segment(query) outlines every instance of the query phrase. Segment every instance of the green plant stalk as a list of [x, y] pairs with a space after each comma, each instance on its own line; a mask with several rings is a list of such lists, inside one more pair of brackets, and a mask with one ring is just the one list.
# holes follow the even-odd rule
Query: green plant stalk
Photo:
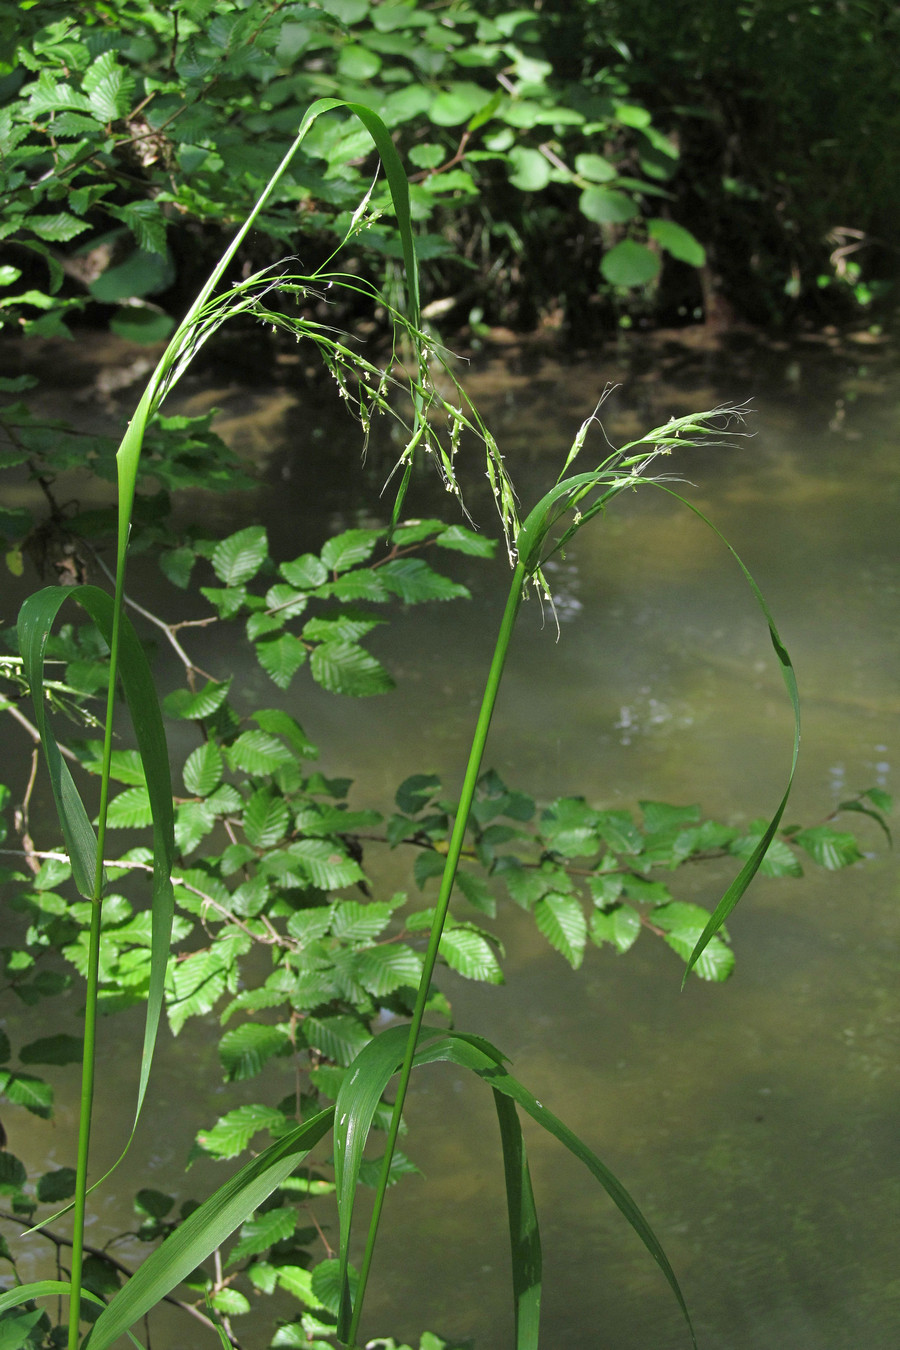
[[458, 808], [450, 841], [439, 894], [401, 1068], [375, 1200], [346, 1345], [352, 1348], [355, 1344], [382, 1210], [418, 1040], [422, 1027], [431, 982], [480, 771], [484, 750], [508, 652], [528, 573], [525, 563], [519, 561], [514, 568], [510, 589], [493, 654], [471, 747]]
[[77, 1350], [79, 1333], [85, 1213], [87, 1190], [87, 1178], [94, 1081], [96, 1024], [99, 983], [101, 912], [99, 896], [92, 903], [87, 981], [77, 1159], [72, 1258], [71, 1262], [68, 1343], [69, 1350]]
[[[113, 622], [110, 646], [109, 684], [104, 735], [94, 880], [91, 897], [92, 910], [77, 1160], [68, 1350], [77, 1350], [78, 1339], [85, 1208], [95, 1064], [96, 1007], [98, 992], [104, 849], [110, 788], [115, 692], [118, 677], [120, 636], [128, 546], [141, 447], [148, 419], [207, 333], [201, 323], [204, 309], [238, 249], [293, 158], [313, 121], [321, 113], [343, 105], [356, 114], [369, 130], [380, 152], [390, 138], [378, 119], [365, 107], [335, 99], [321, 99], [306, 111], [296, 137], [266, 187], [172, 337], [145, 390], [117, 453], [118, 501], [118, 531]], [[414, 249], [408, 233], [408, 203], [403, 241], [410, 294], [410, 309], [417, 326], [419, 301]], [[404, 209], [399, 179], [407, 183], [398, 165], [385, 164], [392, 188], [399, 197], [398, 218]]]
[[110, 674], [106, 710], [96, 857], [91, 910], [79, 1118], [75, 1189], [68, 1336], [68, 1350], [78, 1350], [85, 1219], [95, 1070], [97, 1010], [99, 981], [102, 905], [104, 878], [103, 866], [108, 811], [115, 697], [121, 616], [123, 607], [125, 564], [127, 533], [118, 560], [110, 651]]

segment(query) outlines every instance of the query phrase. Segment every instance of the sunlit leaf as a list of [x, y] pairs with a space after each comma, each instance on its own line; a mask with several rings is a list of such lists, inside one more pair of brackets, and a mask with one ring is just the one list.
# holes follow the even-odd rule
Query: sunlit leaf
[[551, 893], [538, 901], [534, 908], [535, 921], [539, 929], [555, 949], [559, 951], [574, 969], [580, 968], [587, 939], [587, 924], [581, 904], [576, 898], [570, 895]]
[[268, 1060], [277, 1055], [291, 1052], [292, 1045], [286, 1031], [279, 1027], [251, 1022], [247, 1022], [225, 1033], [219, 1043], [219, 1055], [223, 1068], [226, 1081], [239, 1081], [256, 1076]]
[[227, 586], [236, 586], [251, 579], [256, 575], [267, 555], [268, 547], [266, 531], [263, 526], [250, 526], [231, 535], [220, 541], [213, 552], [211, 562], [219, 580]]
[[394, 680], [380, 663], [360, 646], [349, 641], [333, 641], [320, 644], [314, 648], [310, 660], [311, 671], [316, 681], [330, 692], [356, 697], [366, 697], [386, 692], [394, 687]]

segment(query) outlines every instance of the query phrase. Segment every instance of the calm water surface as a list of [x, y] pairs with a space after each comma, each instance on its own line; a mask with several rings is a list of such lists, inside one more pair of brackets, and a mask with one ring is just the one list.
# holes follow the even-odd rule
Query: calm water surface
[[[575, 975], [521, 912], [504, 904], [496, 927], [507, 947], [506, 987], [487, 989], [444, 975], [459, 1028], [484, 1033], [513, 1059], [515, 1072], [613, 1167], [655, 1225], [685, 1291], [703, 1350], [891, 1348], [900, 1343], [898, 1079], [900, 914], [897, 863], [865, 820], [859, 830], [872, 861], [837, 875], [810, 871], [803, 882], [757, 880], [729, 925], [739, 962], [728, 985], [679, 988], [680, 962], [647, 933], [625, 959], [593, 948]], [[900, 375], [884, 352], [771, 351], [705, 357], [659, 343], [625, 370], [607, 358], [568, 364], [522, 357], [473, 369], [467, 385], [493, 427], [527, 505], [555, 480], [570, 438], [608, 380], [623, 380], [605, 407], [605, 430], [618, 443], [678, 412], [753, 397], [752, 437], [731, 448], [691, 452], [674, 466], [691, 483], [682, 490], [728, 537], [764, 589], [795, 662], [804, 708], [804, 746], [789, 817], [814, 824], [854, 790], [877, 784], [895, 792], [900, 733], [900, 463], [896, 430]], [[737, 568], [714, 535], [668, 497], [647, 492], [617, 501], [606, 520], [583, 532], [551, 573], [560, 626], [534, 602], [521, 619], [486, 761], [543, 800], [578, 792], [599, 805], [632, 807], [643, 797], [690, 803], [735, 824], [774, 810], [790, 765], [791, 716], [764, 623]], [[413, 1092], [407, 1149], [425, 1174], [392, 1191], [371, 1288], [368, 1333], [472, 1335], [479, 1350], [512, 1347], [499, 1148], [489, 1095], [447, 1067], [432, 1069]], [[357, 777], [356, 801], [384, 806], [407, 772], [434, 769], [456, 788], [508, 577], [504, 567], [460, 561], [456, 572], [473, 590], [474, 602], [411, 611], [372, 644], [398, 677], [398, 692], [363, 704], [332, 698], [298, 678], [285, 701], [326, 751], [324, 769]], [[528, 1137], [545, 1247], [544, 1343], [556, 1350], [680, 1350], [690, 1344], [666, 1284], [626, 1225], [577, 1163], [535, 1132]], [[292, 395], [225, 386], [189, 395], [225, 407], [221, 430], [257, 457], [263, 477], [258, 491], [202, 505], [225, 528], [265, 518], [277, 551], [289, 558], [337, 529], [379, 518], [373, 491], [391, 448], [375, 446], [363, 474], [347, 426], [318, 418]], [[222, 1171], [180, 1171], [194, 1131], [235, 1103], [219, 1083], [212, 1021], [167, 1044], [134, 1158], [149, 1158], [150, 1175], [135, 1162], [118, 1189], [125, 1198], [140, 1184], [201, 1197]], [[66, 1069], [57, 1124], [10, 1118], [11, 1147], [35, 1168], [69, 1162], [76, 1083]], [[117, 1152], [128, 1069], [99, 1110], [97, 1166]], [[273, 690], [252, 659], [207, 648], [201, 664], [238, 670], [252, 700]], [[680, 895], [712, 906], [731, 877], [727, 869], [680, 879]], [[128, 1060], [138, 1021], [117, 1020], [105, 1028], [107, 1060]], [[101, 1200], [92, 1241], [131, 1223], [127, 1199]], [[440, 511], [444, 497], [424, 478], [412, 486], [410, 514]], [[476, 520], [492, 529], [480, 467], [472, 465], [469, 503]], [[373, 864], [385, 886], [412, 885], [395, 856]], [[243, 1324], [252, 1349], [268, 1345], [263, 1317]], [[11, 1009], [6, 1024], [16, 1038], [24, 1015]], [[172, 1324], [172, 1347], [183, 1344], [184, 1325]]]

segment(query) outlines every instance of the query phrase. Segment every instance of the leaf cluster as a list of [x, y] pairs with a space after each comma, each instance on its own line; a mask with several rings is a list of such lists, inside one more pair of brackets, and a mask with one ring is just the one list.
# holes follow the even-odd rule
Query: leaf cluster
[[[633, 95], [622, 55], [608, 44], [601, 60], [563, 71], [539, 16], [511, 5], [380, 3], [352, 0], [297, 6], [265, 0], [193, 1], [171, 9], [138, 0], [122, 11], [42, 5], [34, 30], [15, 47], [0, 105], [0, 196], [9, 262], [0, 272], [0, 315], [6, 323], [41, 337], [66, 334], [71, 320], [92, 304], [104, 305], [116, 333], [140, 340], [156, 341], [172, 332], [169, 296], [182, 296], [198, 260], [196, 231], [186, 248], [186, 226], [194, 221], [217, 252], [219, 230], [243, 219], [277, 164], [302, 108], [320, 97], [365, 102], [379, 115], [414, 168], [410, 191], [421, 256], [434, 260], [438, 282], [465, 297], [489, 254], [494, 276], [510, 274], [517, 253], [534, 287], [573, 291], [575, 265], [591, 267], [587, 289], [645, 287], [659, 272], [661, 252], [697, 267], [705, 259], [701, 243], [668, 216], [669, 184], [678, 166], [677, 140], [658, 131], [646, 106]], [[354, 121], [338, 117], [316, 127], [260, 218], [251, 266], [267, 266], [287, 250], [326, 256], [346, 231], [372, 177], [371, 145]], [[385, 188], [375, 185], [366, 228], [353, 245], [380, 270], [401, 255]], [[548, 234], [578, 248], [566, 272], [546, 278]]]

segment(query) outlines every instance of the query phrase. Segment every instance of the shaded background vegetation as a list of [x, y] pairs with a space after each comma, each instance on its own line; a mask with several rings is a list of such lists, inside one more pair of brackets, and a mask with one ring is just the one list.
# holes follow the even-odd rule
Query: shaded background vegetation
[[[632, 323], [875, 321], [891, 306], [897, 265], [898, 13], [886, 0], [833, 0], [817, 5], [765, 0], [723, 5], [716, 0], [549, 0], [523, 7], [506, 0], [313, 0], [309, 3], [255, 0], [59, 4], [0, 5], [0, 160], [3, 215], [3, 315], [10, 326], [45, 335], [63, 332], [71, 318], [95, 310], [125, 335], [158, 338], [181, 310], [279, 159], [306, 105], [319, 96], [366, 100], [385, 119], [409, 165], [430, 303], [445, 331], [488, 324], [565, 323], [580, 338]], [[338, 114], [316, 131], [244, 255], [248, 268], [297, 252], [308, 267], [326, 257], [374, 176], [375, 160], [361, 133]], [[343, 263], [378, 275], [400, 255], [389, 216], [374, 222]], [[386, 206], [383, 185], [375, 185], [372, 206]]]

